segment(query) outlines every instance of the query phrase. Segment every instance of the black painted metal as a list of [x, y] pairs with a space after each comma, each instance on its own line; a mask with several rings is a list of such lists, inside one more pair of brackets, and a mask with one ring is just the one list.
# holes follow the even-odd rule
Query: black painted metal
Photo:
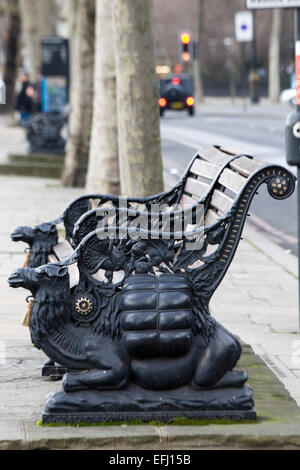
[[67, 113], [50, 112], [46, 113], [35, 113], [26, 126], [27, 134], [27, 139], [30, 145], [29, 150], [30, 153], [60, 154], [63, 155], [65, 151], [65, 146], [66, 142], [61, 134], [63, 126], [65, 125], [68, 115]]
[[[180, 416], [202, 419], [209, 416], [221, 418], [255, 418], [252, 390], [245, 385], [247, 374], [234, 368], [241, 354], [241, 346], [235, 337], [215, 320], [209, 313], [209, 301], [227, 271], [238, 245], [251, 201], [261, 183], [266, 183], [271, 196], [279, 200], [291, 196], [295, 186], [295, 178], [284, 168], [269, 164], [249, 177], [227, 213], [215, 223], [205, 227], [202, 247], [192, 251], [186, 248], [191, 233], [162, 232], [159, 226], [156, 233], [143, 229], [106, 225], [85, 235], [69, 259], [35, 268], [18, 269], [9, 279], [11, 287], [23, 287], [30, 291], [35, 300], [30, 323], [30, 331], [33, 344], [44, 351], [54, 362], [82, 373], [65, 373], [62, 384], [63, 391], [53, 395], [47, 402], [43, 418], [45, 422], [91, 422], [139, 419], [143, 421], [158, 419], [164, 421]], [[174, 202], [183, 191], [183, 184], [178, 184], [174, 192], [142, 200], [146, 206], [155, 200]], [[80, 277], [78, 285], [70, 290], [68, 267], [74, 263], [78, 266]], [[83, 204], [85, 209], [88, 199], [81, 198], [72, 205]], [[181, 210], [173, 212], [174, 219], [184, 217]], [[100, 202], [108, 200], [114, 203], [117, 199], [105, 195]], [[93, 277], [100, 270], [104, 273], [102, 279]], [[203, 198], [206, 207], [210, 198], [210, 193]], [[208, 254], [209, 246], [215, 246], [215, 252]], [[112, 233], [116, 235], [114, 239], [104, 238]], [[76, 218], [69, 219], [71, 228]]]
[[16, 242], [18, 241], [22, 241], [28, 244], [30, 252], [28, 262], [28, 266], [33, 267], [37, 267], [48, 263], [48, 257], [52, 252], [53, 248], [58, 242], [58, 234], [56, 225], [52, 223], [43, 223], [32, 228], [27, 226], [17, 227], [11, 234], [11, 239]]
[[[69, 400], [76, 406], [74, 392], [119, 390], [117, 402], [124, 412], [132, 411], [132, 401], [128, 400], [128, 388], [131, 382], [151, 392], [147, 399], [141, 393], [138, 408], [128, 415], [137, 418], [144, 415], [144, 411], [153, 411], [155, 416], [165, 419], [163, 411], [172, 412], [162, 400], [168, 390], [172, 390], [177, 416], [197, 408], [219, 412], [243, 412], [243, 402], [246, 410], [253, 411], [253, 399], [251, 391], [243, 389], [247, 376], [245, 371], [232, 371], [240, 356], [241, 348], [235, 337], [213, 319], [202, 305], [201, 292], [188, 274], [168, 273], [159, 276], [147, 273], [154, 266], [173, 259], [173, 248], [166, 249], [166, 240], [158, 240], [144, 244], [144, 240], [136, 240], [129, 250], [117, 250], [115, 246], [110, 251], [95, 233], [88, 238], [69, 261], [77, 260], [81, 274], [79, 284], [72, 293], [69, 288], [69, 277], [67, 268], [60, 263], [46, 265], [39, 268], [21, 268], [8, 279], [12, 287], [23, 287], [30, 290], [35, 299], [30, 325], [31, 338], [35, 346], [43, 350], [52, 360], [69, 368], [82, 370], [80, 374], [69, 373], [64, 376], [62, 386], [64, 391], [62, 403], [60, 394], [53, 396], [47, 404], [46, 413], [56, 413], [57, 407], [66, 417], [73, 407], [65, 402]], [[125, 268], [125, 278], [115, 285], [107, 275], [107, 282], [94, 281], [90, 273], [96, 271], [95, 258], [97, 264], [109, 271]], [[111, 393], [111, 401], [105, 399], [107, 416], [114, 415], [119, 411]], [[151, 267], [143, 258], [147, 251], [152, 253]], [[82, 406], [81, 412], [89, 412], [92, 405], [88, 399], [86, 405]], [[180, 388], [185, 386], [187, 390], [183, 399]], [[200, 418], [202, 413], [196, 412], [192, 416]], [[211, 409], [212, 395], [215, 403]], [[99, 403], [100, 394], [94, 403]], [[83, 396], [77, 398], [82, 403]], [[79, 313], [84, 320], [80, 321]]]
[[[135, 420], [146, 422], [157, 420], [167, 423], [179, 417], [184, 417], [188, 419], [209, 420], [223, 419], [246, 420], [256, 420], [256, 415], [253, 405], [252, 390], [246, 385], [238, 389], [193, 390], [188, 387], [183, 387], [174, 391], [152, 392], [131, 384], [126, 390], [122, 391], [122, 401], [119, 391], [102, 391], [76, 392], [69, 394], [62, 392], [57, 393], [54, 400], [48, 400], [43, 417], [43, 423], [77, 423], [128, 422]], [[68, 414], [64, 411], [68, 406], [70, 410]]]

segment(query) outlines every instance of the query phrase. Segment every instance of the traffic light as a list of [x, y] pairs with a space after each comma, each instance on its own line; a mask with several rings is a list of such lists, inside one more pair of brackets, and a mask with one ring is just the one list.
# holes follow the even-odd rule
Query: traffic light
[[191, 31], [187, 30], [183, 31], [178, 32], [179, 45], [179, 58], [180, 62], [185, 63], [189, 63], [193, 61], [194, 57], [193, 44], [193, 40]]

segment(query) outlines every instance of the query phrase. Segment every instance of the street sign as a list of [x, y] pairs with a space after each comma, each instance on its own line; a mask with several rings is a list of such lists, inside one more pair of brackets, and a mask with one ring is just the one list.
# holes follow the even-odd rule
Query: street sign
[[41, 40], [42, 71], [42, 76], [69, 76], [69, 45], [68, 40], [63, 38], [57, 37], [49, 37]]
[[252, 12], [246, 11], [240, 11], [235, 14], [235, 32], [236, 40], [239, 42], [248, 42], [253, 41], [254, 33], [253, 20], [253, 16]]
[[247, 0], [247, 8], [250, 9], [262, 9], [287, 8], [296, 8], [300, 7], [300, 0]]

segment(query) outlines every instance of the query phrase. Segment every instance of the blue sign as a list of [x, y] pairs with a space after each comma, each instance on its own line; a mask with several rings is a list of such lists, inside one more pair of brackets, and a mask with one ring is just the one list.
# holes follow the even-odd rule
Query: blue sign
[[65, 108], [68, 103], [68, 86], [66, 77], [43, 77], [42, 82], [42, 112], [62, 112]]

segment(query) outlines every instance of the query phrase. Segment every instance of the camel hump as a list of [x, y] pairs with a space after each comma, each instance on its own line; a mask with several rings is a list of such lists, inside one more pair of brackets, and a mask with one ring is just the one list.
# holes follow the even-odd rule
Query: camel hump
[[175, 274], [165, 274], [158, 277], [140, 274], [129, 277], [122, 291], [120, 309], [120, 324], [122, 332], [122, 343], [129, 355], [136, 358], [151, 357], [180, 357], [185, 355], [190, 349], [193, 339], [193, 328], [194, 324], [192, 294], [188, 280], [183, 276]]

